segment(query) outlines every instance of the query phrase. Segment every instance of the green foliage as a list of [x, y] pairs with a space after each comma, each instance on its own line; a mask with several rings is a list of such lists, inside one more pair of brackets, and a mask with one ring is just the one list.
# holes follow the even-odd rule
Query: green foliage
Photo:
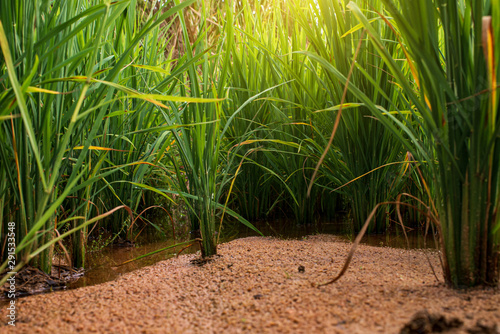
[[[446, 281], [455, 287], [498, 283], [500, 230], [498, 211], [500, 189], [498, 91], [500, 49], [494, 36], [500, 36], [500, 6], [498, 1], [331, 1], [323, 0], [183, 1], [91, 0], [61, 1], [34, 0], [4, 3], [0, 16], [0, 141], [0, 232], [4, 241], [8, 220], [16, 223], [18, 265], [30, 262], [50, 272], [53, 244], [61, 240], [72, 243], [73, 266], [84, 266], [89, 234], [100, 229], [132, 239], [139, 221], [148, 222], [144, 214], [157, 205], [168, 211], [183, 200], [194, 232], [200, 231], [203, 257], [215, 254], [225, 215], [230, 215], [251, 228], [249, 221], [289, 212], [298, 224], [313, 224], [321, 214], [332, 217], [340, 200], [349, 205], [357, 232], [377, 203], [392, 201], [405, 192], [418, 210], [407, 211], [417, 222], [430, 217], [441, 232]], [[384, 232], [396, 214], [390, 206], [369, 226], [369, 232]]]

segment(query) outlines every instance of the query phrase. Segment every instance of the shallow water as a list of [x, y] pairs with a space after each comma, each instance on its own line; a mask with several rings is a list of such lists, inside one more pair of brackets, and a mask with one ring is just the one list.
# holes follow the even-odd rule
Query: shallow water
[[[187, 245], [179, 246], [126, 264], [122, 264], [127, 261], [149, 253], [175, 244], [174, 240], [168, 240], [166, 241], [158, 241], [136, 245], [135, 247], [118, 247], [110, 246], [100, 251], [93, 254], [88, 254], [86, 264], [87, 269], [85, 275], [75, 282], [68, 285], [69, 289], [98, 284], [113, 280], [125, 273], [130, 272], [166, 259], [173, 257]], [[192, 246], [183, 250], [181, 254], [193, 253], [199, 250], [199, 244], [195, 242]]]

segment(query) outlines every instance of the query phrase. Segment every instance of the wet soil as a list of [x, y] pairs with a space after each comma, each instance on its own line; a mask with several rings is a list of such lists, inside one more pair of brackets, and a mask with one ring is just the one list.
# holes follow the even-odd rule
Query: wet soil
[[[68, 284], [75, 282], [84, 275], [84, 269], [77, 270], [64, 265], [60, 265], [54, 264], [50, 275], [45, 273], [42, 271], [29, 265], [24, 267], [14, 276], [15, 284], [15, 295], [17, 298], [26, 296], [55, 291], [56, 290], [66, 289]], [[3, 286], [0, 286], [0, 305], [5, 305], [8, 301], [8, 297], [10, 293], [10, 283], [6, 282]], [[0, 275], [0, 277], [4, 276], [8, 272], [6, 271]]]
[[[297, 240], [280, 240], [272, 238], [253, 237], [235, 240], [219, 246], [219, 256], [202, 264], [195, 261], [200, 256], [195, 254], [183, 255], [123, 275], [114, 281], [87, 287], [24, 298], [17, 301], [17, 319], [15, 328], [7, 327], [6, 320], [0, 322], [0, 332], [25, 333], [121, 332], [127, 333], [399, 333], [405, 328], [414, 329], [419, 333], [429, 333], [418, 329], [418, 323], [433, 332], [435, 325], [450, 333], [497, 333], [500, 320], [500, 293], [498, 289], [452, 290], [443, 285], [437, 252], [428, 250], [408, 250], [360, 245], [347, 273], [336, 283], [318, 288], [316, 284], [324, 282], [335, 276], [342, 266], [351, 244], [334, 236], [316, 235]], [[1, 308], [0, 317], [6, 319], [7, 309]], [[437, 277], [433, 274], [427, 259], [433, 264]]]

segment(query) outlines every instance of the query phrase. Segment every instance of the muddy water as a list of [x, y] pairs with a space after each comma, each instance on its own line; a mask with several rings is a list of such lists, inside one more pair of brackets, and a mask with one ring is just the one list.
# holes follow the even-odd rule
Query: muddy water
[[[179, 246], [138, 260], [123, 264], [125, 262], [139, 257], [160, 249], [179, 243], [180, 241], [174, 242], [174, 240], [168, 240], [166, 241], [157, 241], [144, 244], [139, 244], [133, 247], [122, 247], [110, 246], [99, 252], [88, 254], [87, 265], [87, 269], [85, 275], [75, 282], [70, 284], [68, 288], [75, 288], [98, 284], [113, 280], [125, 273], [130, 272], [166, 259], [173, 257], [187, 245]], [[181, 254], [193, 253], [199, 250], [198, 242], [183, 250]]]

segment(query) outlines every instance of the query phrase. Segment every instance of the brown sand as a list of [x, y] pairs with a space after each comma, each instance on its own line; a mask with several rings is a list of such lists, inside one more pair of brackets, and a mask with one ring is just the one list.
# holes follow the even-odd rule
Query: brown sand
[[[75, 332], [122, 333], [391, 333], [398, 333], [417, 311], [424, 310], [450, 317], [457, 317], [465, 323], [456, 333], [465, 333], [478, 323], [500, 324], [500, 294], [498, 289], [451, 290], [435, 280], [426, 257], [427, 253], [437, 271], [438, 278], [443, 281], [436, 252], [360, 246], [346, 275], [334, 284], [318, 288], [311, 284], [323, 282], [333, 277], [341, 267], [351, 245], [332, 236], [318, 235], [299, 240], [283, 240], [255, 237], [236, 240], [219, 246], [219, 257], [201, 267], [190, 263], [197, 255], [185, 255], [126, 274], [114, 281], [94, 286], [30, 297], [18, 300], [16, 327], [6, 326], [6, 309], [2, 307], [0, 332], [25, 333], [71, 333]], [[304, 271], [299, 273], [299, 266], [303, 266]]]

